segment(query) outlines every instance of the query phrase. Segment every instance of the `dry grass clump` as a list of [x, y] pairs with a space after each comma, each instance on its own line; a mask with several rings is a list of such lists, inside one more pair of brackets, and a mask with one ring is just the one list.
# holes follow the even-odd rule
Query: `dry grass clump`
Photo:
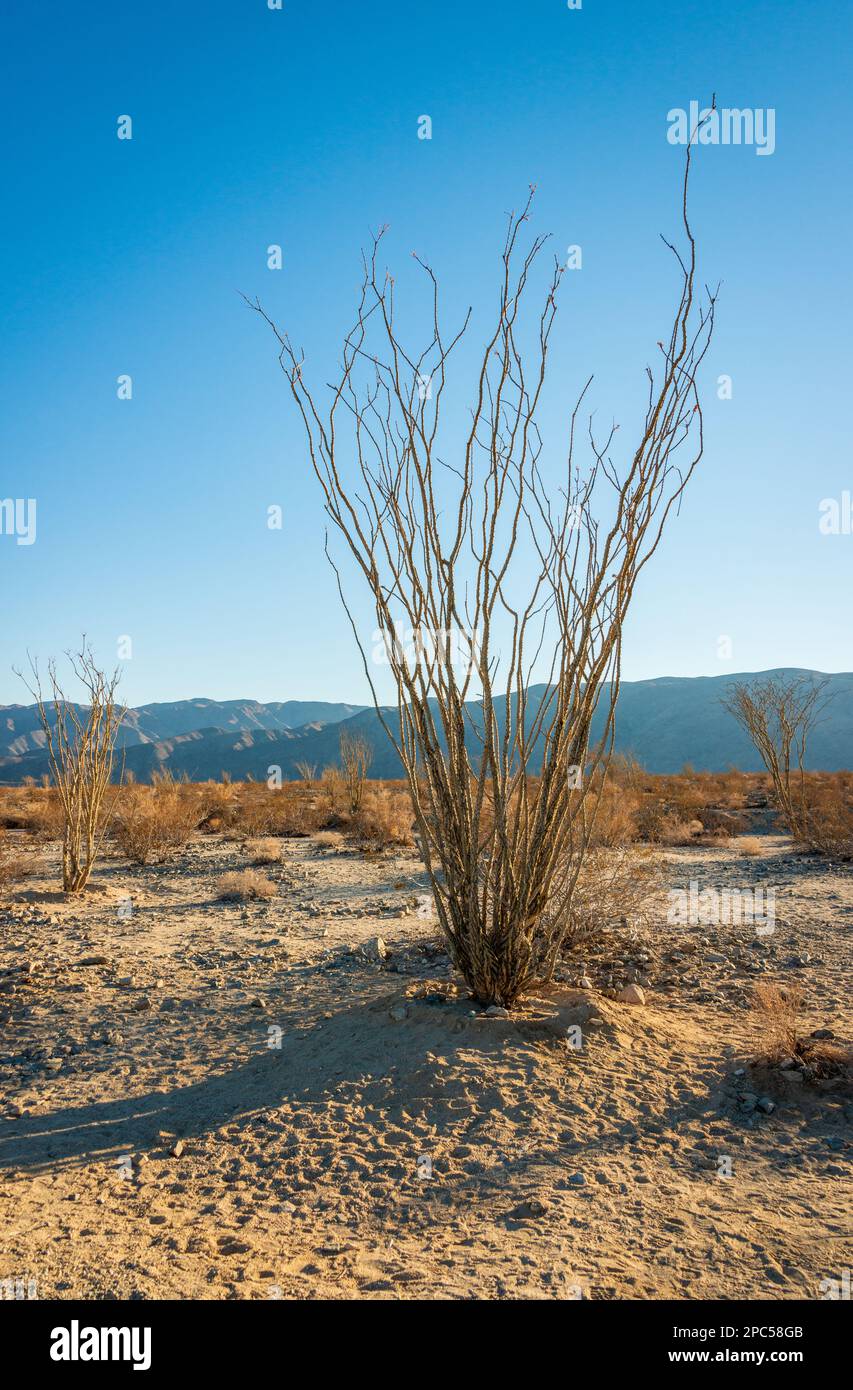
[[217, 900], [224, 901], [271, 900], [278, 892], [276, 883], [253, 869], [227, 872], [216, 880]]
[[253, 865], [266, 865], [275, 864], [281, 861], [282, 846], [280, 840], [272, 837], [267, 837], [262, 839], [246, 841], [245, 852]]
[[175, 782], [169, 774], [158, 774], [150, 787], [132, 784], [123, 788], [114, 819], [113, 837], [120, 850], [134, 863], [141, 865], [153, 862], [163, 862], [185, 847], [199, 823], [201, 811], [199, 799], [191, 786]]
[[413, 843], [413, 813], [411, 800], [407, 792], [390, 790], [380, 786], [374, 789], [370, 787], [366, 790], [358, 813], [353, 819], [353, 830], [358, 843], [367, 850], [376, 851], [393, 846], [410, 847]]
[[761, 1026], [764, 1050], [768, 1060], [775, 1061], [795, 1055], [800, 1038], [799, 1014], [802, 1004], [802, 993], [798, 987], [782, 985], [772, 982], [757, 982], [753, 988], [752, 1005]]
[[28, 857], [15, 852], [7, 844], [7, 838], [5, 830], [0, 827], [0, 892], [6, 891], [29, 876], [32, 871], [32, 864]]
[[761, 853], [761, 840], [756, 836], [742, 836], [732, 842], [732, 848], [736, 848], [742, 855], [749, 857], [759, 856]]
[[762, 1064], [776, 1065], [787, 1060], [799, 1062], [804, 1079], [815, 1080], [838, 1077], [850, 1072], [853, 1061], [851, 1049], [830, 1039], [805, 1035], [801, 1030], [800, 1013], [802, 1006], [802, 993], [798, 987], [768, 982], [757, 982], [753, 990], [752, 1005], [760, 1027], [760, 1051], [756, 1061]]
[[314, 842], [317, 849], [321, 851], [327, 851], [335, 849], [339, 849], [342, 843], [342, 838], [341, 834], [334, 831], [324, 830], [314, 836]]

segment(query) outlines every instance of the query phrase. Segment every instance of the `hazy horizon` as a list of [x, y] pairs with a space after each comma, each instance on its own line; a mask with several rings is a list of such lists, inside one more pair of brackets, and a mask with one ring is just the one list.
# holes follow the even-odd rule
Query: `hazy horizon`
[[[361, 709], [374, 708], [369, 691], [366, 700], [337, 694], [298, 696], [280, 693], [268, 695], [241, 694], [237, 695], [202, 693], [197, 692], [191, 695], [179, 695], [166, 699], [140, 699], [127, 706], [135, 709], [154, 705], [191, 704], [197, 701], [225, 704], [256, 704], [266, 706], [274, 704], [313, 704], [346, 705]], [[747, 677], [785, 672], [792, 672], [823, 676], [853, 675], [853, 668], [831, 671], [808, 667], [776, 666], [765, 668], [725, 672], [701, 672], [691, 676], [680, 676], [670, 672], [637, 680], [622, 676], [620, 685], [634, 685], [676, 680], [728, 679], [734, 681]], [[35, 702], [31, 699], [25, 700], [0, 701], [0, 709], [30, 706]], [[67, 698], [74, 699], [73, 680], [68, 680]], [[534, 681], [531, 685], [538, 686], [544, 682]], [[121, 685], [117, 694], [122, 697]]]

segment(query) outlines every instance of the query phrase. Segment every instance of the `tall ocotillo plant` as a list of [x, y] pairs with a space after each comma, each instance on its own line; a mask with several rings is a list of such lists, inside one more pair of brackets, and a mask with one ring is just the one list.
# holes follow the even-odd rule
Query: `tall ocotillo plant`
[[53, 660], [47, 664], [52, 699], [45, 700], [36, 663], [31, 662], [33, 685], [27, 685], [36, 700], [52, 773], [63, 814], [62, 876], [64, 892], [81, 893], [88, 882], [114, 808], [115, 797], [106, 800], [113, 771], [116, 739], [125, 711], [116, 700], [119, 671], [109, 676], [99, 669], [85, 639], [80, 652], [67, 654], [75, 675], [83, 687], [87, 703], [79, 707], [65, 698]]
[[[430, 341], [420, 354], [407, 352], [395, 327], [394, 280], [378, 271], [379, 233], [366, 257], [356, 322], [344, 341], [340, 374], [325, 410], [305, 378], [303, 358], [255, 300], [252, 305], [277, 333], [282, 366], [304, 422], [310, 455], [330, 517], [367, 584], [397, 692], [397, 720], [380, 707], [364, 643], [358, 643], [380, 718], [405, 770], [436, 909], [454, 961], [478, 1000], [509, 1005], [535, 980], [549, 977], [572, 921], [572, 897], [589, 839], [613, 739], [623, 625], [636, 582], [702, 454], [702, 418], [694, 379], [712, 332], [716, 294], [695, 304], [696, 249], [687, 209], [689, 148], [682, 193], [683, 250], [669, 244], [680, 268], [680, 299], [657, 374], [648, 367], [648, 403], [638, 443], [621, 473], [609, 455], [617, 426], [599, 441], [588, 423], [589, 463], [583, 472], [576, 459], [579, 415], [589, 380], [570, 414], [567, 466], [556, 497], [546, 491], [540, 465], [542, 442], [537, 422], [563, 269], [556, 262], [532, 329], [533, 348], [525, 347], [522, 311], [543, 237], [521, 248], [534, 190], [521, 215], [510, 215], [503, 253], [497, 317], [478, 363], [471, 420], [447, 462], [437, 441], [449, 361], [470, 323], [471, 309], [449, 341], [441, 333], [436, 276], [419, 256], [431, 301]], [[534, 664], [548, 679], [538, 705], [528, 694]], [[522, 597], [513, 591], [517, 566], [534, 560]], [[400, 624], [415, 634], [415, 655], [399, 640]], [[603, 705], [602, 733], [592, 742], [593, 714]], [[358, 642], [360, 637], [338, 573], [338, 585]]]

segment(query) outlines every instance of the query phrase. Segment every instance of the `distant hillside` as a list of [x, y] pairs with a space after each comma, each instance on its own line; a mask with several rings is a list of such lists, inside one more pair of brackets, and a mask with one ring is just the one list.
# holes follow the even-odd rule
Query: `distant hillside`
[[[274, 702], [266, 704], [251, 700], [217, 701], [199, 698], [168, 703], [152, 703], [129, 710], [123, 723], [120, 735], [120, 746], [156, 743], [199, 731], [288, 730], [312, 724], [335, 723], [350, 718], [364, 707], [358, 705], [309, 701]], [[36, 705], [0, 706], [0, 769], [8, 757], [16, 758], [42, 750], [45, 741]]]
[[[285, 780], [298, 776], [296, 762], [305, 761], [321, 768], [337, 762], [341, 727], [366, 735], [374, 749], [371, 776], [400, 777], [399, 764], [373, 708], [316, 702], [259, 703], [254, 701], [217, 702], [201, 699], [143, 706], [130, 712], [125, 737], [125, 767], [144, 782], [159, 768], [197, 780], [221, 777], [267, 779], [270, 767], [280, 767]], [[697, 770], [720, 771], [734, 765], [745, 771], [760, 770], [761, 762], [747, 737], [720, 703], [727, 687], [735, 680], [755, 681], [766, 675], [815, 674], [789, 670], [692, 678], [663, 678], [622, 684], [617, 713], [616, 750], [634, 755], [650, 772], [673, 773], [689, 762]], [[808, 745], [808, 766], [817, 770], [853, 768], [853, 673], [827, 676], [833, 700]], [[26, 776], [40, 777], [48, 768], [36, 709], [31, 706], [0, 706], [0, 783], [17, 784]], [[539, 685], [529, 691], [531, 711], [547, 688]], [[387, 712], [392, 728], [397, 713]], [[477, 718], [477, 706], [471, 704], [472, 720]]]

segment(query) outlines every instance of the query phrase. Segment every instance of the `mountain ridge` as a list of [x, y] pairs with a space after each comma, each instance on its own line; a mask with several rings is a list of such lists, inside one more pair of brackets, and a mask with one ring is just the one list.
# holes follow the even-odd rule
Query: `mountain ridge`
[[[130, 709], [122, 736], [124, 766], [140, 781], [149, 781], [153, 773], [164, 770], [199, 781], [221, 777], [266, 779], [271, 768], [279, 767], [285, 780], [298, 776], [296, 763], [302, 761], [321, 767], [337, 762], [341, 727], [364, 735], [374, 747], [371, 776], [400, 777], [401, 768], [373, 707], [341, 702], [301, 701], [262, 702], [251, 700], [217, 701], [198, 696], [190, 700], [150, 703]], [[673, 773], [689, 762], [696, 770], [721, 771], [733, 765], [747, 772], [761, 769], [760, 760], [747, 736], [720, 703], [727, 686], [736, 681], [752, 682], [768, 676], [805, 675], [827, 680], [832, 699], [822, 722], [814, 729], [807, 751], [807, 765], [815, 770], [834, 771], [853, 767], [853, 673], [820, 673], [801, 668], [775, 668], [768, 671], [692, 677], [661, 677], [622, 683], [617, 707], [616, 751], [634, 755], [649, 772]], [[42, 730], [35, 705], [0, 705], [0, 785], [17, 785], [26, 777], [40, 778], [49, 768]], [[548, 687], [542, 684], [530, 687], [527, 700], [533, 707]], [[477, 702], [471, 702], [472, 718], [476, 718]], [[397, 709], [384, 707], [392, 720]], [[208, 721], [212, 711], [219, 722]]]

